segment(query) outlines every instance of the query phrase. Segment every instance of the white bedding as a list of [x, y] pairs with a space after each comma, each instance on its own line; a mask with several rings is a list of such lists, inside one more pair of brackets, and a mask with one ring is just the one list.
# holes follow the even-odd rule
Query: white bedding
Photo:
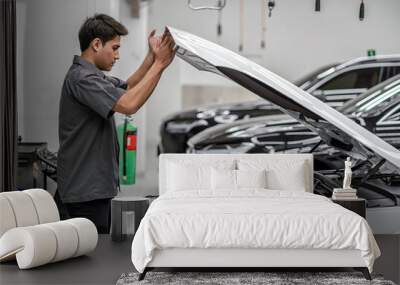
[[359, 249], [367, 267], [372, 271], [374, 261], [380, 254], [379, 248], [365, 219], [354, 213], [332, 202], [328, 198], [306, 192], [290, 191], [248, 189], [239, 191], [220, 193], [218, 197], [192, 191], [166, 193], [154, 201], [142, 220], [132, 243], [132, 261], [136, 269], [141, 273], [152, 258], [155, 249], [175, 248], [256, 248], [325, 249]]

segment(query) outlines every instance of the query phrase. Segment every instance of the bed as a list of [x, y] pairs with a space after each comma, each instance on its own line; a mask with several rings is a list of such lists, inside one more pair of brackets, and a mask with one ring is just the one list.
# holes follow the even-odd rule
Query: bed
[[159, 162], [159, 187], [160, 197], [153, 202], [142, 221], [135, 235], [132, 245], [132, 261], [136, 269], [141, 273], [138, 279], [143, 279], [147, 271], [156, 268], [211, 267], [236, 268], [241, 271], [245, 268], [298, 267], [351, 267], [362, 271], [365, 277], [369, 280], [374, 261], [381, 254], [366, 220], [354, 213], [332, 202], [328, 198], [313, 194], [313, 158], [311, 154], [220, 154], [216, 155], [182, 154], [161, 154]]

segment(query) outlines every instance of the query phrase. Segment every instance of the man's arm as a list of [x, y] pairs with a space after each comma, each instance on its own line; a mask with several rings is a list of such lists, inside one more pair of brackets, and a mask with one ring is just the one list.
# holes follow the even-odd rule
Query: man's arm
[[141, 65], [127, 80], [128, 88], [127, 87], [128, 90], [134, 87], [145, 75], [148, 71], [152, 65], [154, 61], [154, 57], [152, 51], [149, 50], [149, 51]]
[[145, 74], [139, 81], [139, 82], [132, 87], [125, 93], [121, 96], [114, 106], [113, 111], [129, 115], [137, 112], [141, 106], [145, 103], [152, 93], [158, 82], [164, 69], [172, 62], [175, 54], [173, 40], [171, 36], [166, 36], [153, 48], [154, 56], [154, 62]]
[[113, 111], [128, 115], [136, 113], [139, 109], [147, 100], [149, 98], [160, 79], [163, 69], [159, 64], [153, 64], [143, 78], [135, 86], [131, 88], [125, 93], [121, 97], [116, 103], [113, 109]]

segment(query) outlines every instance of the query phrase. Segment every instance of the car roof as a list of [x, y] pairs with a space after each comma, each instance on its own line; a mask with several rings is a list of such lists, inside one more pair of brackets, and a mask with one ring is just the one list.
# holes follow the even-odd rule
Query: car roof
[[400, 63], [400, 54], [392, 54], [390, 55], [380, 55], [364, 57], [360, 57], [346, 61], [343, 63], [338, 65], [336, 68], [339, 69], [345, 68], [350, 66], [362, 64], [381, 63]]

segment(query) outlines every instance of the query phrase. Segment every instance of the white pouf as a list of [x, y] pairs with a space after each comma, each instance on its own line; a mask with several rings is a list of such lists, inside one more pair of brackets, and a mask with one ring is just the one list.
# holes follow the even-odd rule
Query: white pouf
[[48, 192], [41, 189], [32, 189], [23, 191], [4, 192], [0, 193], [0, 262], [16, 259], [20, 269], [26, 269], [86, 254], [95, 249], [98, 241], [98, 235], [96, 227], [90, 220], [83, 218], [76, 218], [63, 221], [59, 221], [60, 218], [57, 207], [52, 197]]

